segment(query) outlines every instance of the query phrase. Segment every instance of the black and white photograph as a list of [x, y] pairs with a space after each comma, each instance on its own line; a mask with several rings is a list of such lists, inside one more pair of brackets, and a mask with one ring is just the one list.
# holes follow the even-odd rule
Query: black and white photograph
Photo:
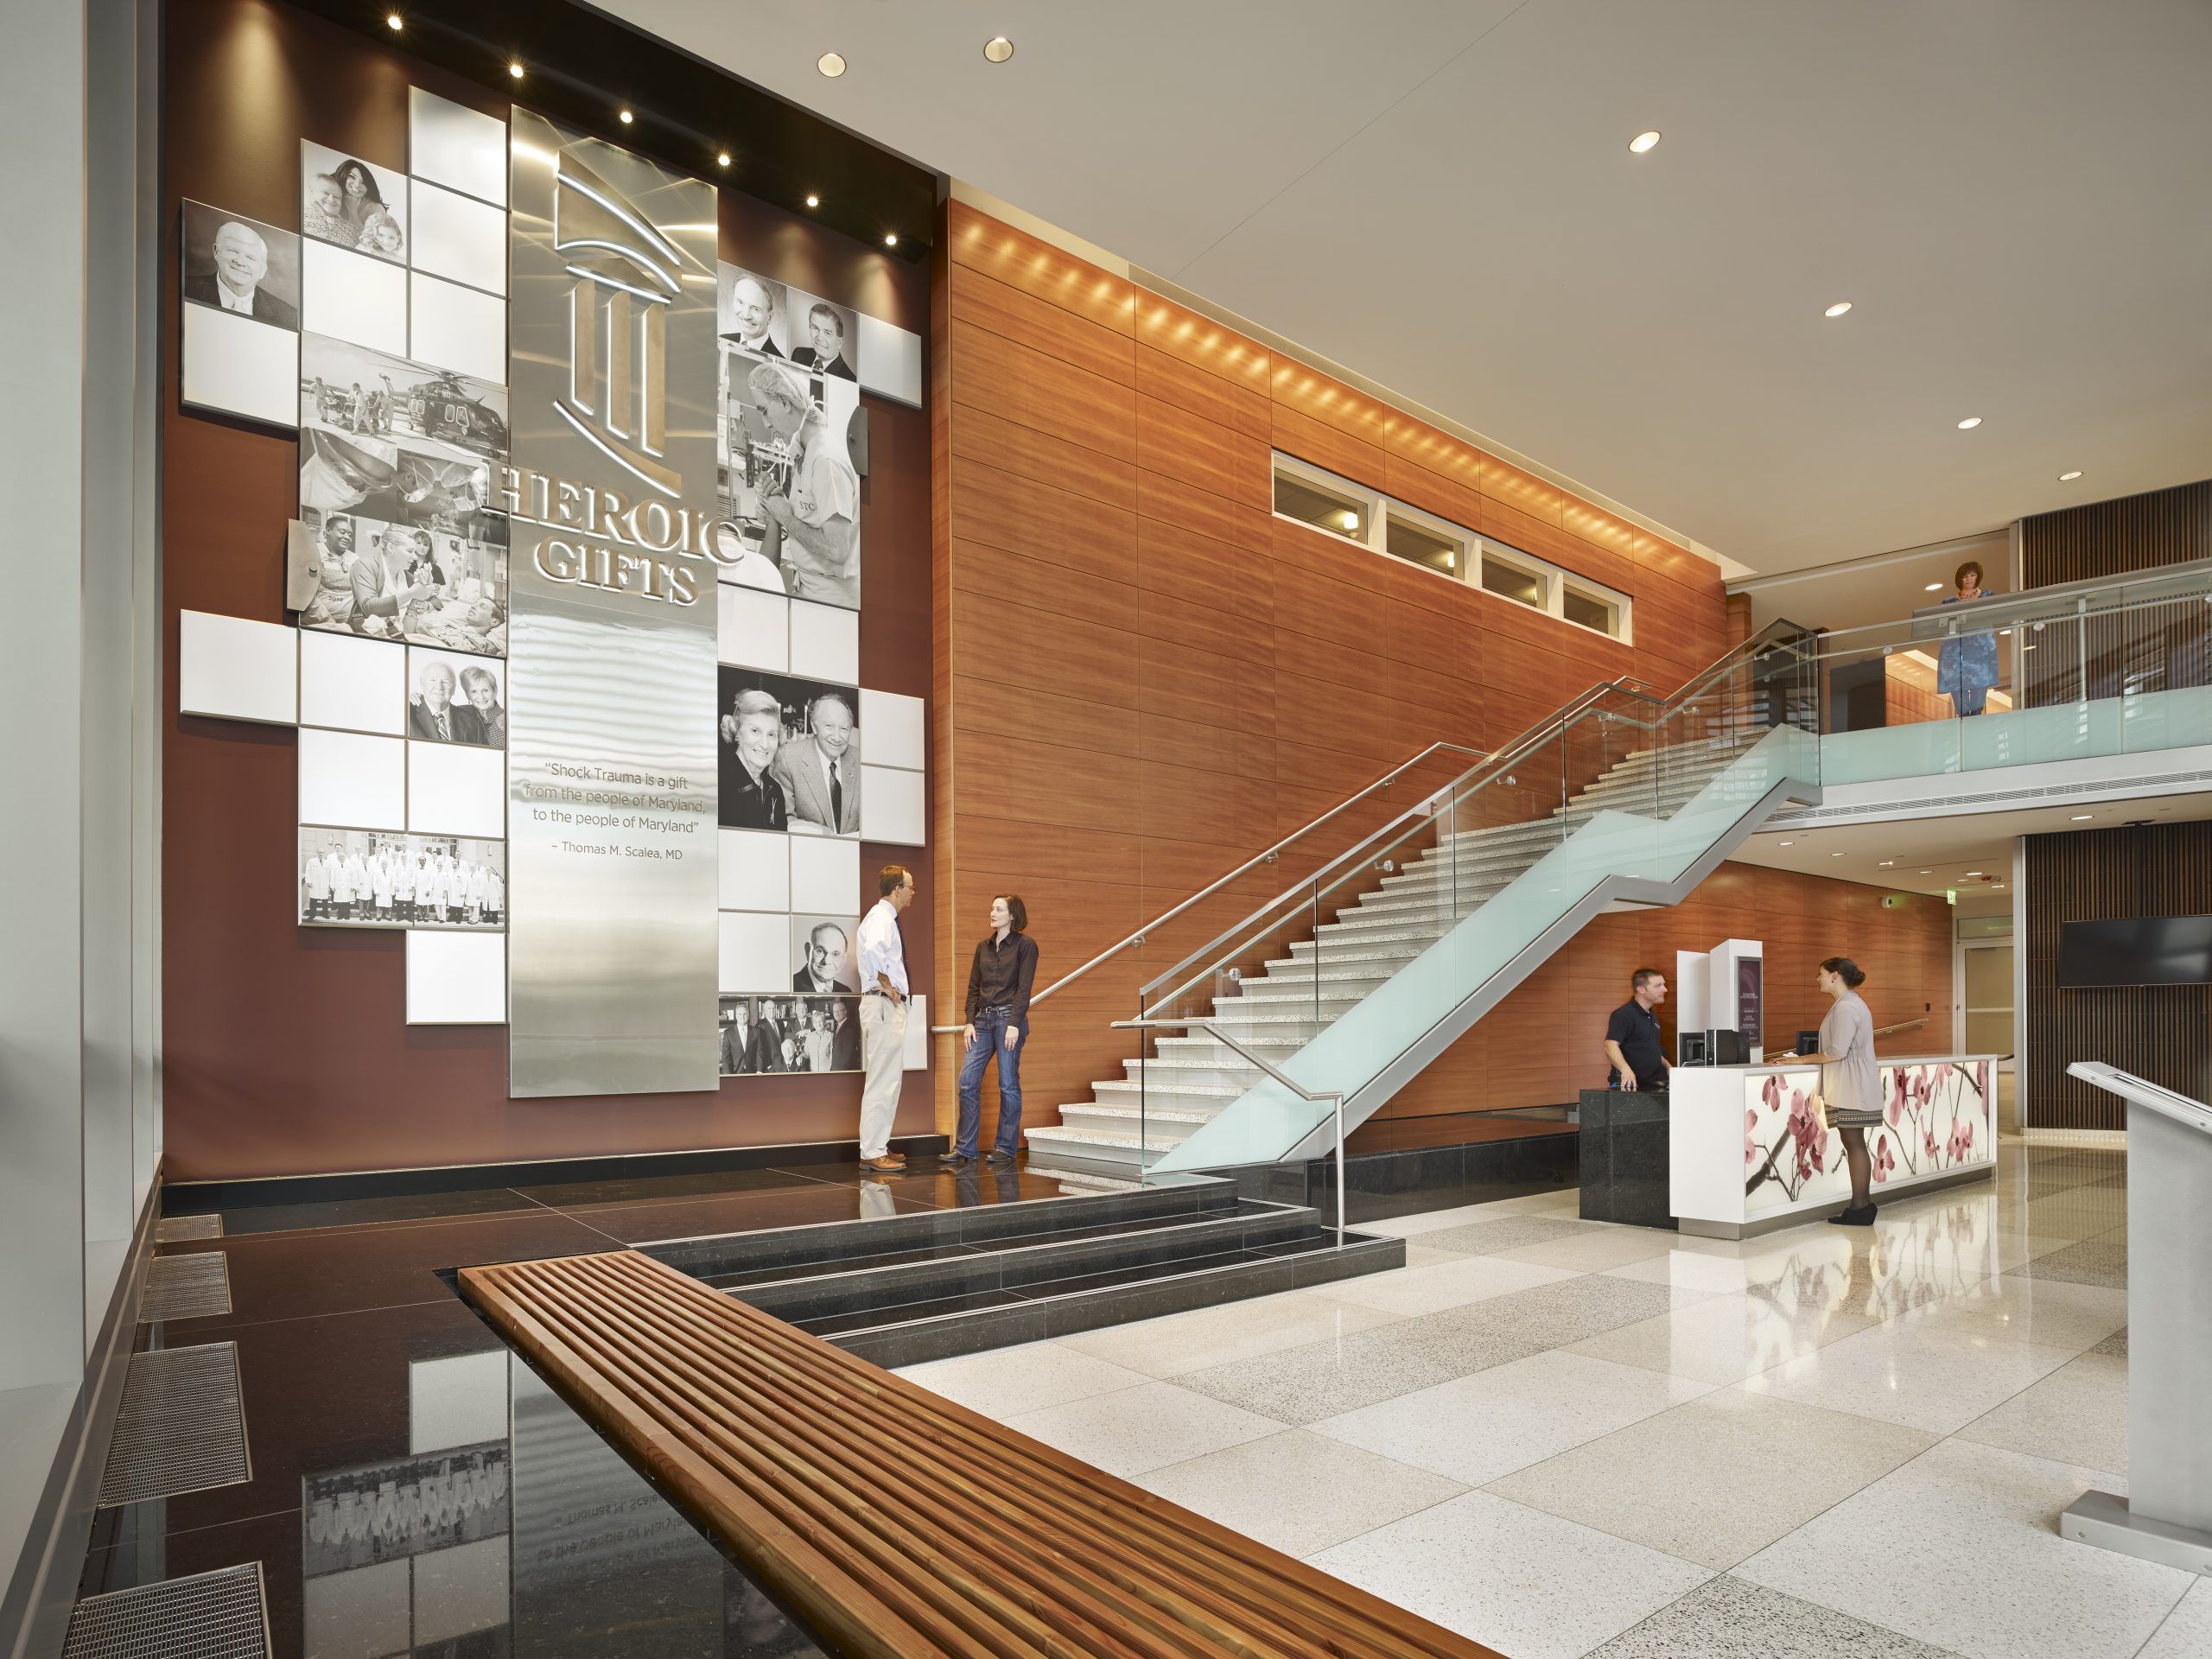
[[861, 988], [858, 982], [857, 917], [794, 914], [790, 918], [793, 991], [813, 995], [857, 995]]
[[330, 1471], [302, 1473], [302, 1573], [315, 1577], [486, 1540], [509, 1531], [511, 1510], [509, 1446], [502, 1440]]
[[408, 736], [421, 741], [498, 748], [506, 747], [505, 662], [412, 645], [408, 652]]
[[859, 389], [855, 382], [810, 375], [785, 363], [757, 359], [726, 348], [721, 361], [722, 417], [718, 423], [718, 506], [742, 546], [733, 579], [747, 585], [784, 591], [793, 597], [850, 609], [860, 606], [861, 479], [853, 448], [860, 410]]
[[858, 696], [855, 688], [725, 665], [718, 671], [721, 702], [717, 728], [720, 822], [725, 828], [857, 836], [860, 831], [861, 745], [857, 723]]
[[725, 996], [720, 999], [720, 1071], [725, 1076], [793, 1072], [860, 1071], [862, 1066], [856, 995], [842, 995]]
[[403, 171], [375, 166], [339, 150], [302, 140], [302, 231], [304, 235], [403, 265], [408, 263], [408, 179]]
[[506, 650], [508, 551], [505, 546], [302, 503], [300, 523], [315, 563], [314, 597], [299, 611], [302, 626], [351, 632], [488, 658], [504, 658]]
[[505, 923], [505, 842], [496, 840], [302, 826], [300, 831], [298, 919], [301, 925], [380, 928], [446, 928], [497, 932]]
[[182, 298], [188, 302], [227, 311], [289, 331], [298, 331], [301, 285], [300, 238], [295, 234], [195, 200], [182, 203]]
[[508, 396], [505, 385], [426, 365], [329, 336], [308, 334], [302, 341], [300, 424], [345, 435], [397, 442], [422, 452], [495, 463], [505, 461], [509, 448]]
[[790, 295], [785, 284], [726, 263], [718, 266], [718, 332], [723, 340], [760, 359], [787, 359], [795, 342], [789, 317]]
[[797, 289], [787, 289], [787, 331], [791, 343], [787, 354], [792, 364], [818, 377], [857, 381], [858, 321], [855, 312]]

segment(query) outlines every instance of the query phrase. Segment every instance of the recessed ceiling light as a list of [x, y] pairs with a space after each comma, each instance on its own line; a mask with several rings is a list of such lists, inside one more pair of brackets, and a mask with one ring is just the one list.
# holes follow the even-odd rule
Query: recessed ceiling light
[[1661, 135], [1656, 130], [1649, 130], [1640, 133], [1629, 143], [1628, 149], [1633, 154], [1644, 154], [1655, 148], [1661, 139]]
[[1786, 848], [1795, 845], [1794, 841], [1790, 840], [1783, 840], [1777, 843], [1779, 847]]
[[886, 233], [884, 239], [886, 246], [895, 247], [898, 244], [899, 238], [896, 232]]
[[1840, 858], [1846, 855], [1845, 852], [1841, 851], [1834, 851], [1829, 855], [1833, 858]]
[[846, 59], [836, 52], [826, 52], [817, 59], [817, 69], [825, 77], [833, 79], [843, 75], [847, 67]]
[[817, 208], [821, 201], [817, 194], [810, 193], [804, 199], [806, 207], [810, 208]]
[[1972, 429], [1982, 423], [1982, 416], [1970, 416], [1957, 422], [1957, 429], [1965, 430]]
[[518, 60], [511, 60], [507, 69], [512, 78], [518, 79], [522, 79], [524, 72], [522, 64]]
[[386, 20], [390, 29], [396, 32], [404, 29], [404, 20], [401, 15], [395, 11], [387, 15]]
[[1839, 318], [1853, 309], [1852, 302], [1843, 301], [1829, 305], [1825, 311], [1825, 316], [1831, 319]]
[[1928, 592], [1939, 592], [1942, 588], [1942, 585], [1940, 582], [1927, 583], [1923, 590]]
[[988, 61], [994, 64], [1001, 64], [1009, 60], [1014, 54], [1014, 44], [1009, 38], [998, 35], [987, 41], [983, 48], [983, 54]]
[[716, 159], [718, 166], [727, 168], [732, 164], [732, 157], [728, 151], [718, 152]]
[[1977, 879], [1982, 877], [1984, 873], [1979, 870], [1972, 870], [1965, 872], [1965, 879]]
[[1879, 861], [1878, 868], [1891, 868], [1896, 863], [1894, 860]]
[[634, 117], [630, 110], [625, 108], [619, 111], [619, 119], [625, 126], [632, 124]]
[[2084, 474], [2080, 469], [2068, 471], [2059, 475], [2059, 481], [2071, 481], [2078, 479]]
[[2085, 813], [2071, 816], [2070, 821], [2075, 822], [2091, 821], [2093, 814]]

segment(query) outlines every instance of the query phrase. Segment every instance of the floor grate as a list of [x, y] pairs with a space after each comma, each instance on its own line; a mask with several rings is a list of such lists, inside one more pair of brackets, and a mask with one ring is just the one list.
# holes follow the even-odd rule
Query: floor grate
[[181, 1255], [157, 1257], [149, 1263], [148, 1279], [139, 1315], [140, 1323], [227, 1314], [232, 1311], [226, 1256], [219, 1250]]
[[165, 1217], [156, 1220], [155, 1230], [155, 1243], [161, 1244], [217, 1238], [225, 1236], [221, 1215], [212, 1214]]
[[79, 1602], [72, 1615], [62, 1659], [268, 1659], [270, 1650], [260, 1563], [255, 1562], [91, 1597]]
[[251, 1478], [234, 1344], [227, 1343], [145, 1351], [132, 1356], [98, 1502], [103, 1507], [240, 1484]]

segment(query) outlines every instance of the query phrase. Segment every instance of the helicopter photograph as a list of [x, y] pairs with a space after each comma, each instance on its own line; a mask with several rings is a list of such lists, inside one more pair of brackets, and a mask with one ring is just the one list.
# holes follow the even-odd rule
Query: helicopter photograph
[[351, 437], [425, 443], [461, 460], [503, 461], [508, 450], [507, 392], [502, 385], [423, 365], [327, 336], [308, 334], [302, 336], [300, 424]]

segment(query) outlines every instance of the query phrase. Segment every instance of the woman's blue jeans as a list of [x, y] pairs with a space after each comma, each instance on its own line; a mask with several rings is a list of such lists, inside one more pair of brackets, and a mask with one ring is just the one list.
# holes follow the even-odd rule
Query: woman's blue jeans
[[986, 1066], [995, 1054], [998, 1065], [1001, 1103], [995, 1149], [1012, 1156], [1018, 1149], [1022, 1102], [1020, 1078], [1020, 1059], [1027, 1038], [1009, 1052], [1004, 1043], [1009, 1019], [1003, 1010], [984, 1010], [973, 1022], [976, 1038], [964, 1055], [957, 1086], [958, 1112], [954, 1149], [955, 1156], [976, 1157], [980, 1128], [981, 1086]]

